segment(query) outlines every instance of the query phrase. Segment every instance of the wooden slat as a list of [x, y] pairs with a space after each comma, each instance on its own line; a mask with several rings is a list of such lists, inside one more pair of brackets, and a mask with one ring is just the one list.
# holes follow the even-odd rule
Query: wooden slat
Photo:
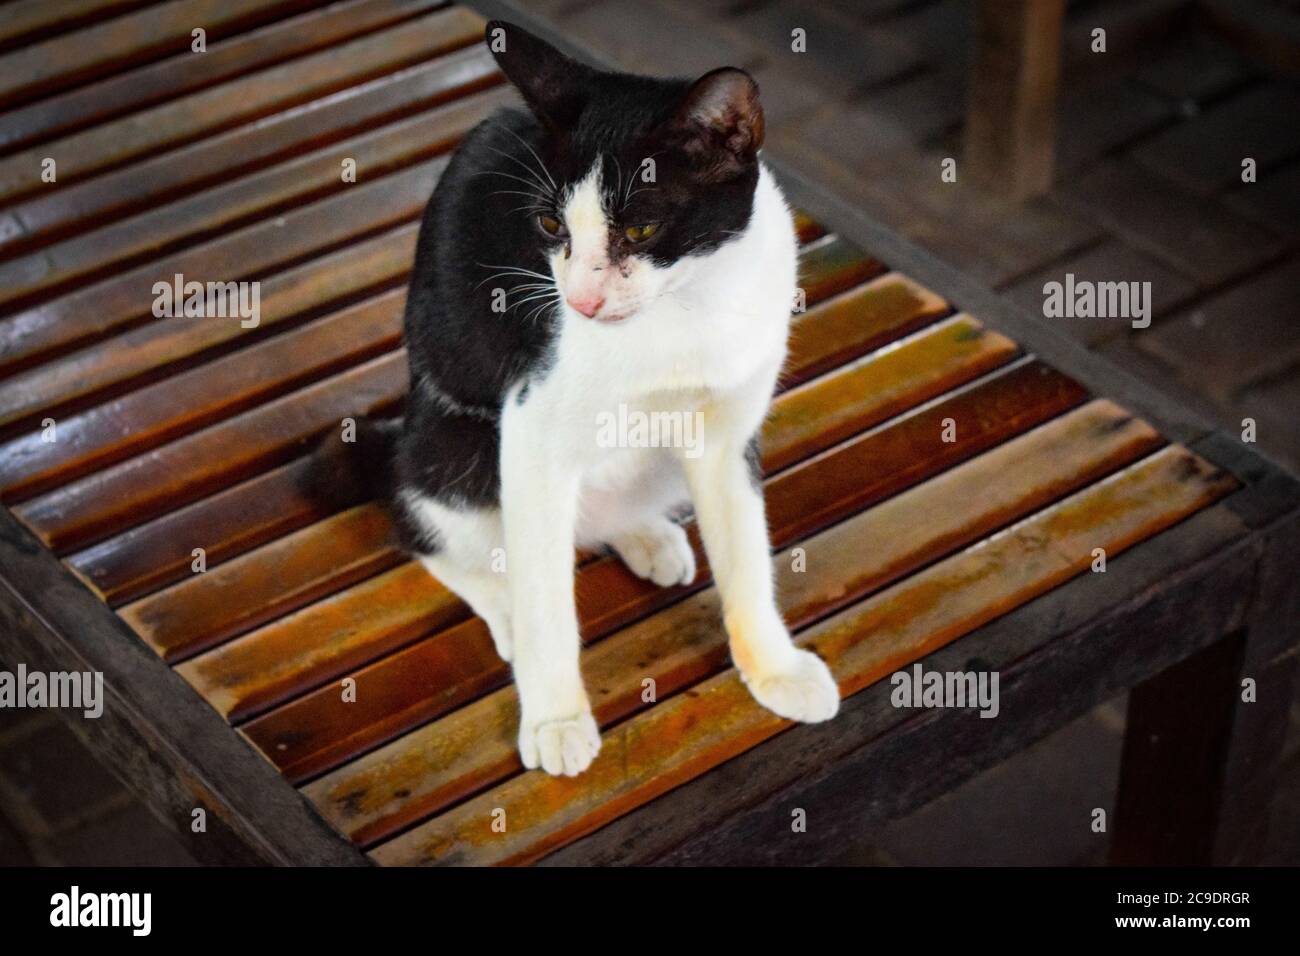
[[[1217, 499], [1234, 486], [1233, 479], [1175, 445], [936, 564], [812, 628], [799, 640], [828, 662], [845, 697], [1089, 568], [1096, 546], [1114, 555]], [[576, 778], [550, 777], [540, 772], [524, 773], [374, 849], [371, 857], [383, 865], [527, 863], [791, 726], [755, 703], [734, 670], [727, 670], [606, 732], [600, 755], [586, 773]], [[838, 566], [863, 567], [881, 546], [913, 535], [919, 511], [913, 506], [897, 516], [892, 535], [855, 536], [822, 558]], [[970, 497], [999, 492], [1022, 477], [1022, 460], [1009, 459], [956, 501], [946, 489], [930, 503], [938, 513], [969, 514]], [[512, 745], [513, 703], [495, 708], [509, 714], [490, 739], [502, 758]], [[588, 654], [588, 677], [600, 657], [631, 653], [611, 639]], [[507, 832], [495, 833], [489, 824], [495, 807], [506, 808]], [[643, 675], [629, 681], [625, 664], [617, 693], [627, 696]], [[488, 739], [478, 735], [467, 751], [478, 756], [488, 749]], [[479, 734], [493, 723], [485, 707], [484, 719], [474, 723]], [[336, 826], [335, 807], [327, 802], [322, 809]], [[352, 792], [353, 806], [365, 802], [365, 790]], [[447, 748], [465, 747], [465, 740], [443, 740]], [[723, 651], [721, 637], [715, 637], [715, 654]], [[797, 582], [806, 593], [812, 581]]]
[[128, 460], [22, 504], [13, 510], [53, 551], [74, 547], [137, 523], [294, 457], [307, 443], [340, 424], [343, 418], [390, 407], [406, 392], [407, 368], [405, 351], [399, 349], [153, 451]]
[[196, 57], [187, 51], [159, 62], [130, 70], [8, 112], [0, 129], [0, 149], [5, 151], [154, 104], [268, 65], [322, 48], [446, 4], [444, 0], [347, 0], [220, 41], [210, 36], [206, 53]]
[[356, 159], [359, 185], [451, 149], [466, 133], [500, 107], [514, 100], [504, 88], [469, 97], [297, 156], [284, 163], [176, 200], [0, 264], [0, 304], [50, 297], [57, 288], [120, 269], [125, 265], [172, 250], [184, 241], [210, 235], [313, 199], [342, 194], [357, 187], [341, 180], [342, 159]]
[[819, 301], [882, 273], [885, 269], [878, 261], [864, 255], [861, 249], [841, 237], [829, 235], [805, 245], [800, 251], [799, 266], [799, 281], [809, 304]]
[[[158, 279], [180, 274], [199, 281], [232, 281], [250, 279], [368, 230], [378, 230], [418, 215], [448, 159], [440, 157], [238, 230], [203, 244], [171, 255], [6, 318], [0, 325], [0, 363], [27, 362], [45, 352], [66, 347], [124, 326], [151, 320], [152, 286]], [[40, 410], [36, 385], [29, 388], [7, 388], [0, 398], [0, 422], [10, 422]], [[41, 370], [34, 370], [21, 380], [24, 385], [42, 380]]]
[[94, 591], [111, 604], [129, 600], [190, 574], [194, 542], [203, 542], [209, 564], [214, 565], [303, 526], [355, 501], [323, 500], [304, 486], [310, 458], [302, 458], [262, 474], [69, 556], [65, 563]]
[[[219, 712], [238, 721], [427, 633], [426, 618], [432, 614], [443, 615], [444, 588], [413, 562], [331, 599], [200, 655], [177, 668]], [[1014, 344], [995, 333], [970, 334], [981, 327], [965, 316], [918, 334], [902, 346], [883, 349], [865, 367], [860, 362], [777, 397], [764, 436], [764, 465], [773, 468], [792, 462], [796, 446], [800, 455], [810, 455], [836, 442], [854, 423], [861, 430], [901, 408], [906, 408], [1008, 361], [1015, 352]], [[865, 375], [875, 384], [877, 402], [864, 398], [846, 415], [828, 399], [845, 391], [844, 380], [860, 382]], [[789, 405], [798, 409], [797, 422], [789, 422], [783, 411]], [[337, 627], [317, 621], [317, 615], [344, 622]], [[367, 609], [385, 607], [384, 614], [366, 618]], [[460, 608], [459, 620], [469, 616], [468, 609]]]
[[131, 165], [50, 191], [42, 191], [0, 212], [0, 252], [11, 254], [46, 240], [98, 225], [106, 219], [155, 205], [177, 195], [253, 171], [371, 125], [408, 114], [497, 83], [502, 78], [485, 46], [477, 45], [345, 89], [157, 155], [137, 157]]
[[52, 3], [48, 0], [15, 0], [6, 5], [4, 15], [0, 19], [0, 43], [7, 43], [34, 35], [41, 35], [58, 30], [66, 30], [94, 19], [107, 17], [144, 4], [149, 0], [61, 0], [57, 3]]
[[[1048, 368], [1027, 360], [938, 402], [915, 411], [767, 480], [765, 489], [771, 541], [778, 549], [995, 445], [1084, 400], [1083, 388]], [[509, 674], [495, 654], [484, 624], [476, 619], [441, 634], [434, 635], [349, 675], [357, 681], [358, 700], [341, 709], [335, 684], [327, 685], [250, 721], [242, 730], [294, 782], [330, 769], [353, 756], [504, 683]], [[688, 589], [661, 589], [632, 576], [615, 559], [605, 558], [582, 571], [578, 583], [584, 639], [593, 640], [679, 599]], [[948, 416], [964, 423], [956, 442], [936, 441]], [[707, 562], [692, 531], [700, 572], [694, 587], [707, 584]]]
[[84, 400], [179, 363], [188, 363], [209, 352], [226, 350], [315, 312], [373, 290], [388, 287], [404, 278], [409, 270], [419, 224], [410, 223], [274, 274], [261, 283], [261, 322], [256, 330], [244, 329], [240, 323], [176, 318], [156, 320], [8, 379], [0, 407], [10, 401], [8, 414], [16, 420], [32, 417], [41, 410], [52, 411], [76, 399]]
[[0, 58], [0, 107], [93, 78], [162, 55], [190, 51], [192, 29], [203, 27], [213, 42], [252, 26], [299, 11], [313, 4], [316, 0], [173, 0], [80, 29], [74, 43], [62, 36], [27, 45]]
[[41, 189], [41, 159], [48, 156], [58, 160], [59, 183], [69, 183], [99, 170], [131, 160], [148, 152], [176, 145], [317, 98], [395, 69], [477, 41], [482, 37], [483, 19], [462, 7], [440, 12], [277, 66], [272, 67], [149, 109], [0, 159], [0, 198], [7, 202]]
[[[336, 524], [331, 518], [294, 536], [293, 542], [277, 542], [239, 560], [238, 566], [219, 574], [191, 578], [122, 611], [144, 638], [171, 657], [193, 653], [237, 632], [259, 624], [357, 580], [357, 567], [378, 568], [392, 561], [392, 544], [382, 535], [355, 537], [348, 522]], [[802, 316], [801, 346], [793, 352], [786, 382], [803, 381], [830, 358], [865, 352], [948, 311], [945, 301], [893, 272], [821, 303]], [[52, 457], [51, 446], [31, 435], [22, 447]], [[259, 602], [230, 602], [228, 593], [256, 593], [264, 596]], [[267, 582], [278, 582], [285, 592], [275, 597], [265, 591]], [[337, 563], [318, 561], [316, 555], [336, 554]], [[177, 386], [177, 393], [196, 394], [193, 385]], [[0, 464], [0, 484], [6, 473]], [[246, 605], [255, 604], [260, 610], [252, 611]], [[6, 448], [0, 445], [0, 462]]]
[[[804, 626], [927, 563], [1133, 459], [1159, 441], [1150, 430], [1107, 404], [1094, 403], [881, 503], [800, 544], [808, 558], [807, 571], [794, 573], [788, 552], [775, 559], [782, 606], [792, 627]], [[305, 790], [333, 824], [360, 842], [370, 843], [519, 769], [512, 748], [502, 749], [492, 742], [515, 719], [516, 691], [506, 687], [311, 783]], [[627, 692], [627, 662], [638, 661], [639, 679], [654, 678], [660, 699], [724, 667], [727, 653], [714, 588], [614, 635], [586, 653], [583, 666], [589, 688], [604, 688], [592, 699], [600, 721], [609, 724], [643, 706]], [[996, 494], [970, 493], [1007, 461], [1021, 461], [1015, 480], [1001, 482]], [[481, 755], [460, 749], [470, 726], [481, 734]], [[1048, 452], [1063, 456], [1055, 466]]]
[[[276, 483], [297, 480], [297, 472], [290, 472], [219, 496], [177, 515], [70, 558], [70, 564], [114, 603], [136, 596], [188, 573], [190, 544], [180, 551], [177, 542], [205, 541], [210, 558], [220, 553], [224, 559], [331, 513], [296, 490]], [[942, 300], [899, 277], [841, 295], [806, 312], [803, 322], [823, 322], [829, 335], [825, 350], [818, 349], [819, 336], [801, 332], [802, 346], [794, 352], [796, 360], [816, 362], [845, 347], [840, 310], [852, 307], [861, 308], [863, 349], [889, 335], [891, 322], [901, 330], [948, 310]], [[328, 268], [300, 275], [283, 291], [287, 299], [274, 309], [270, 304], [280, 290], [274, 277], [266, 283], [265, 311], [271, 315], [306, 307], [303, 299], [347, 282], [368, 244], [363, 242], [333, 256]], [[816, 285], [829, 290], [847, 283], [847, 276], [863, 272], [862, 260], [841, 254], [822, 258]], [[408, 268], [415, 226], [411, 226], [400, 247], [385, 245], [378, 256], [388, 270]], [[132, 337], [145, 335], [160, 322], [112, 340], [126, 349], [102, 374], [149, 353]], [[231, 329], [232, 325], [190, 322], [175, 331], [189, 346], [197, 335], [205, 342], [220, 329]], [[60, 370], [64, 383], [88, 379], [98, 367], [91, 350], [86, 365]], [[279, 509], [271, 520], [261, 503], [274, 498]], [[908, 302], [915, 312], [890, 312], [888, 308]], [[902, 282], [911, 292], [900, 296], [894, 286]], [[793, 382], [800, 379], [800, 367], [791, 368]], [[340, 501], [333, 506], [341, 508], [358, 502]], [[162, 339], [163, 346], [174, 340], [170, 334]]]
[[401, 338], [405, 291], [392, 290], [296, 329], [58, 421], [57, 442], [43, 441], [41, 432], [31, 432], [0, 445], [0, 494], [17, 501], [128, 457], [346, 367], [397, 347]]
[[969, 380], [1009, 360], [1016, 351], [1015, 343], [964, 315], [957, 315], [894, 344], [882, 353], [866, 356], [826, 377], [790, 390], [775, 404], [764, 426], [765, 454], [771, 455], [771, 467], [776, 469]]
[[387, 509], [372, 502], [347, 510], [208, 571], [177, 583], [171, 588], [121, 608], [121, 616], [166, 660], [200, 651], [231, 636], [292, 611], [400, 562], [403, 554], [394, 539], [392, 523]]

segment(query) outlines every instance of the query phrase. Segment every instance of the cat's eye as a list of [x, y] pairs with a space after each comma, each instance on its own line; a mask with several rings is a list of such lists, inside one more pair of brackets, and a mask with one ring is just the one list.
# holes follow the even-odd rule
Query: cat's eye
[[656, 234], [659, 228], [659, 223], [647, 223], [627, 227], [624, 231], [625, 236], [631, 243], [639, 243], [644, 241]]
[[537, 219], [539, 227], [548, 235], [559, 238], [565, 235], [566, 231], [563, 225], [557, 218], [544, 214], [540, 214]]

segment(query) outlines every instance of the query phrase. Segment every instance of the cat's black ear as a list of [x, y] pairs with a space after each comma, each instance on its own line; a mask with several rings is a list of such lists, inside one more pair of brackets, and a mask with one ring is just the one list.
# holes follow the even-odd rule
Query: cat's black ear
[[562, 53], [557, 49], [519, 26], [501, 20], [492, 20], [485, 27], [485, 42], [508, 79], [518, 88], [527, 103], [540, 120], [556, 128], [563, 128], [575, 119], [582, 108], [591, 78], [596, 71]]
[[753, 163], [764, 137], [764, 120], [757, 82], [743, 70], [728, 67], [710, 71], [693, 84], [668, 124], [668, 133], [708, 178], [729, 178]]

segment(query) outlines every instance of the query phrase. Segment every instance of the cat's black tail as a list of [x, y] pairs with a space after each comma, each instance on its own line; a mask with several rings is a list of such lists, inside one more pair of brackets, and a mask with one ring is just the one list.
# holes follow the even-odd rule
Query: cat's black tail
[[343, 428], [331, 432], [321, 441], [312, 454], [303, 476], [301, 487], [312, 500], [332, 509], [345, 508], [364, 501], [379, 499], [386, 503], [396, 489], [394, 464], [397, 442], [402, 430], [402, 418], [370, 418], [358, 416], [353, 431]]

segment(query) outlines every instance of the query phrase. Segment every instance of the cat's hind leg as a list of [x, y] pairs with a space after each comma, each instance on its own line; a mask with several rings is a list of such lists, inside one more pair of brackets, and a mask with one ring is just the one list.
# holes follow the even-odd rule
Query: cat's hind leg
[[487, 625], [499, 657], [509, 662], [513, 655], [510, 603], [504, 560], [504, 536], [499, 508], [455, 508], [408, 489], [398, 497], [399, 519], [412, 552], [431, 575], [465, 602]]
[[444, 553], [417, 554], [419, 560], [430, 574], [464, 601], [485, 622], [491, 635], [496, 651], [503, 661], [509, 662], [513, 655], [513, 640], [510, 626], [509, 597], [504, 574], [478, 568], [463, 566], [453, 557]]
[[641, 525], [623, 533], [611, 536], [608, 543], [633, 573], [663, 587], [690, 584], [696, 576], [695, 556], [685, 531], [665, 514], [648, 519]]

